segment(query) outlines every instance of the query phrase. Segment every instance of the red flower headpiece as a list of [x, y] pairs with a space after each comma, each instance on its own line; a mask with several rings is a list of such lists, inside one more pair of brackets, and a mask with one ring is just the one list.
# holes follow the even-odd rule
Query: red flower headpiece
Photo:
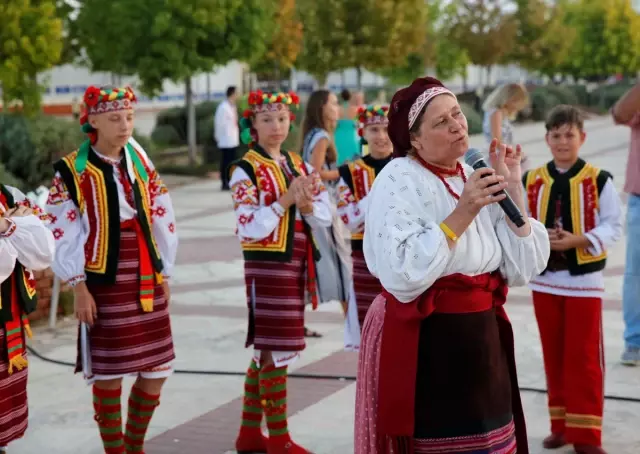
[[80, 119], [80, 123], [82, 126], [82, 131], [88, 135], [92, 144], [96, 142], [97, 138], [97, 132], [88, 122], [88, 115], [132, 109], [137, 102], [137, 98], [131, 87], [107, 89], [101, 89], [95, 86], [89, 86], [85, 92], [83, 99], [86, 108]]
[[356, 120], [358, 123], [358, 135], [362, 138], [365, 127], [375, 124], [388, 125], [388, 116], [389, 106], [371, 105], [369, 106], [362, 106], [358, 108]]
[[285, 93], [264, 93], [260, 90], [249, 92], [248, 99], [249, 108], [243, 112], [243, 117], [240, 121], [241, 131], [241, 138], [244, 143], [251, 145], [257, 138], [254, 130], [252, 126], [252, 120], [256, 113], [269, 112], [289, 111], [291, 122], [295, 121], [295, 115], [291, 112], [291, 108], [299, 108], [299, 96], [293, 92]]

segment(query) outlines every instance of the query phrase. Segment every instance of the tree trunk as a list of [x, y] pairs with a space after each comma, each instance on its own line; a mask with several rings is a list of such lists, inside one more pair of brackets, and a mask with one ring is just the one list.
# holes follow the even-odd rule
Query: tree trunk
[[343, 89], [345, 89], [347, 88], [346, 77], [345, 70], [341, 71], [341, 84]]
[[356, 69], [357, 77], [357, 86], [359, 91], [363, 90], [362, 89], [362, 68], [358, 66]]
[[211, 99], [211, 77], [210, 73], [207, 73], [206, 78], [206, 88], [207, 92], [206, 97], [207, 101], [210, 101]]
[[193, 101], [192, 90], [192, 81], [189, 76], [185, 81], [185, 96], [187, 112], [187, 138], [189, 162], [190, 166], [194, 167], [196, 164], [196, 124], [195, 105]]

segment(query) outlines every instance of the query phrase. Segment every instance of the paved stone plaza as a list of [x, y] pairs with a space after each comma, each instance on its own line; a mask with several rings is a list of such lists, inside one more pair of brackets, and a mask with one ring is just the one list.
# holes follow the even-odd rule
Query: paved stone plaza
[[[146, 449], [147, 454], [231, 454], [239, 421], [244, 372], [249, 364], [250, 352], [244, 349], [246, 316], [242, 261], [238, 242], [234, 235], [235, 226], [229, 193], [220, 193], [218, 181], [199, 181], [173, 190], [181, 244], [172, 290], [173, 298], [171, 310], [177, 355], [176, 368], [183, 370], [236, 371], [238, 376], [177, 373], [167, 382], [160, 406], [153, 420]], [[44, 362], [32, 356], [30, 362], [30, 428], [25, 439], [12, 445], [11, 453], [30, 454], [98, 454], [102, 452], [98, 432], [93, 419], [90, 390], [71, 368]], [[290, 428], [296, 440], [317, 454], [348, 454], [353, 452], [352, 443], [355, 386], [352, 380], [326, 380], [290, 379]], [[606, 273], [607, 297], [603, 306], [607, 365], [606, 390], [608, 395], [640, 398], [640, 368], [626, 368], [617, 363], [622, 347], [621, 294], [625, 241], [621, 241], [611, 252]], [[338, 303], [323, 306], [308, 316], [308, 325], [324, 334], [323, 339], [309, 339], [307, 348], [293, 373], [354, 376], [358, 355], [342, 352], [342, 317]], [[514, 326], [520, 382], [523, 387], [545, 388], [541, 350], [529, 292], [525, 289], [511, 289], [507, 307]], [[628, 129], [613, 126], [609, 118], [589, 120], [586, 127], [588, 135], [583, 157], [613, 173], [618, 189], [622, 187], [629, 139]], [[610, 454], [640, 454], [640, 403], [606, 400], [604, 442]], [[32, 346], [41, 353], [57, 360], [71, 361], [75, 360], [75, 323], [65, 319], [54, 333], [43, 328], [37, 331]], [[526, 391], [522, 393], [526, 412], [532, 454], [544, 453], [539, 444], [549, 429], [545, 394]], [[550, 159], [543, 139], [544, 129], [540, 123], [516, 127], [515, 135], [536, 166]], [[482, 146], [483, 137], [472, 137], [472, 144]]]

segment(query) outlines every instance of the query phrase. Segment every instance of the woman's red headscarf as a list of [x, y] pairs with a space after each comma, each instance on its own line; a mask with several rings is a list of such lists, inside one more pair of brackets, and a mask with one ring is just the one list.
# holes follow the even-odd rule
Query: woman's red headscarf
[[426, 77], [417, 79], [408, 87], [401, 89], [395, 93], [390, 104], [388, 133], [394, 147], [394, 157], [401, 157], [406, 156], [407, 152], [411, 149], [410, 136], [409, 132], [419, 116], [429, 102], [436, 96], [443, 94], [447, 94], [455, 97], [455, 95], [449, 90], [438, 80], [432, 77]]

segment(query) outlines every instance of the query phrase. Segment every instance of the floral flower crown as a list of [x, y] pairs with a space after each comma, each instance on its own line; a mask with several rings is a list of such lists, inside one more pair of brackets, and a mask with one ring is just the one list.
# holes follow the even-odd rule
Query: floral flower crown
[[101, 89], [95, 86], [89, 86], [85, 92], [83, 99], [86, 109], [80, 119], [80, 123], [82, 126], [82, 131], [88, 135], [92, 145], [97, 141], [97, 132], [88, 122], [88, 115], [104, 113], [132, 109], [137, 102], [137, 98], [131, 87], [106, 89]]
[[293, 92], [285, 93], [264, 93], [260, 90], [249, 92], [248, 100], [249, 108], [244, 111], [240, 121], [241, 135], [242, 142], [250, 146], [257, 141], [257, 134], [252, 124], [253, 119], [257, 113], [270, 112], [289, 111], [291, 122], [290, 131], [296, 116], [291, 111], [292, 107], [296, 109], [299, 107], [299, 96]]
[[356, 120], [358, 123], [358, 135], [362, 138], [364, 131], [364, 127], [375, 124], [388, 125], [388, 116], [389, 106], [372, 105], [359, 107], [357, 113]]

